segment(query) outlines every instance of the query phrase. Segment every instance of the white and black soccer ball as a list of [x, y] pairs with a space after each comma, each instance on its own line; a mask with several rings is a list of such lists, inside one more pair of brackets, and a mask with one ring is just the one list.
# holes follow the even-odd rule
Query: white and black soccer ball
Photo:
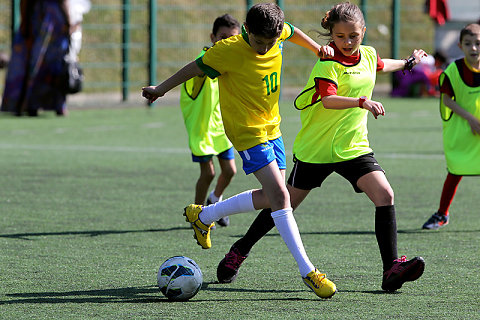
[[194, 260], [184, 256], [175, 256], [166, 260], [160, 267], [157, 276], [157, 282], [161, 291], [169, 300], [178, 301], [185, 301], [193, 297], [201, 288], [203, 281], [203, 276], [200, 268]]

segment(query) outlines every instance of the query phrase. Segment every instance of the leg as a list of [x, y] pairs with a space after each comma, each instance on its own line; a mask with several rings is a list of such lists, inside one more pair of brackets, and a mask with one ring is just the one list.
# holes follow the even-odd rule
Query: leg
[[[254, 221], [249, 228], [245, 235], [236, 242], [234, 243], [233, 247], [237, 248], [242, 256], [247, 256], [253, 246], [275, 226], [273, 219], [271, 216], [272, 209], [268, 208], [269, 209], [264, 209], [259, 213]], [[311, 190], [303, 190], [295, 188], [290, 185], [286, 185], [289, 192], [293, 210], [295, 210], [306, 197]]]
[[213, 162], [212, 158], [205, 162], [200, 162], [200, 175], [197, 181], [196, 186], [195, 199], [195, 203], [200, 205], [204, 204], [208, 191], [208, 189], [215, 176], [215, 171]]
[[384, 174], [382, 171], [374, 171], [364, 175], [358, 179], [357, 185], [361, 190], [365, 192], [375, 205], [376, 209], [375, 216], [375, 232], [383, 263], [383, 269], [387, 270], [391, 267], [394, 260], [398, 258], [397, 249], [397, 233], [395, 213], [394, 202], [394, 196], [393, 191]]
[[459, 184], [463, 176], [459, 175], [454, 175], [449, 172], [444, 183], [439, 206], [438, 213], [447, 216], [449, 213], [449, 208], [452, 202], [457, 190]]
[[375, 219], [375, 231], [383, 263], [383, 274], [382, 289], [387, 291], [392, 292], [402, 287], [404, 282], [417, 280], [423, 273], [425, 265], [424, 259], [418, 256], [408, 261], [404, 255], [397, 260], [397, 235], [395, 213], [393, 192], [391, 187], [382, 171], [373, 171], [362, 176], [357, 183], [358, 187], [363, 190], [376, 206]]
[[426, 221], [422, 227], [423, 229], [436, 230], [443, 226], [447, 225], [449, 222], [449, 209], [457, 190], [459, 184], [463, 176], [455, 175], [448, 173], [447, 177], [446, 177], [442, 191], [439, 207], [437, 211]]
[[236, 172], [235, 160], [227, 160], [219, 158], [219, 163], [221, 170], [221, 172], [218, 178], [217, 183], [214, 190], [214, 195], [218, 198], [219, 198], [223, 195], [224, 191], [230, 183]]

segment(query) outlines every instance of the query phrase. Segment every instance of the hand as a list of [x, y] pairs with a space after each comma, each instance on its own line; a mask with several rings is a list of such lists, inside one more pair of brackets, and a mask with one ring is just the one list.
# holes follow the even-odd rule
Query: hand
[[428, 56], [428, 55], [424, 50], [420, 49], [415, 49], [412, 54], [411, 57], [412, 57], [416, 60], [414, 60], [414, 65], [418, 64], [423, 58]]
[[157, 87], [155, 86], [150, 86], [146, 87], [143, 87], [142, 90], [142, 96], [147, 99], [150, 103], [152, 103], [158, 98], [163, 96], [165, 94], [163, 93], [159, 93]]
[[320, 46], [319, 50], [318, 48], [317, 56], [320, 58], [330, 58], [334, 57], [334, 49], [331, 47], [327, 45], [328, 46]]
[[362, 108], [363, 108], [371, 112], [375, 118], [376, 120], [379, 115], [385, 116], [385, 110], [382, 104], [379, 102], [371, 100], [366, 100], [363, 104]]
[[468, 116], [467, 120], [471, 128], [472, 133], [475, 135], [480, 135], [480, 120], [473, 116], [469, 117]]

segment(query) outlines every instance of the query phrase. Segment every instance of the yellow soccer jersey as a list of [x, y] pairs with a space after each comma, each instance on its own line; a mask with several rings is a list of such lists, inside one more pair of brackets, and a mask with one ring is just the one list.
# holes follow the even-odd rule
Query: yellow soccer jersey
[[249, 44], [245, 29], [241, 34], [218, 42], [201, 57], [196, 60], [198, 66], [211, 78], [219, 77], [220, 105], [225, 131], [232, 144], [239, 152], [257, 145], [277, 138], [281, 136], [279, 125], [281, 120], [278, 104], [280, 87], [283, 42], [293, 36], [294, 28], [290, 24], [285, 23], [283, 30], [275, 46], [264, 55], [259, 55]]
[[368, 139], [367, 119], [368, 111], [360, 108], [336, 109], [325, 109], [320, 99], [315, 94], [315, 79], [322, 79], [337, 84], [337, 96], [358, 98], [362, 96], [371, 97], [376, 78], [377, 58], [376, 50], [372, 47], [361, 45], [360, 50], [361, 57], [359, 62], [353, 65], [346, 65], [336, 60], [338, 58], [318, 60], [312, 71], [309, 79], [305, 88], [295, 100], [294, 105], [301, 110], [302, 127], [294, 141], [293, 152], [296, 158], [304, 162], [313, 163], [335, 163], [350, 160], [371, 152]]
[[[219, 104], [218, 83], [217, 79], [210, 79], [205, 76], [198, 76], [190, 79], [182, 84], [180, 98], [180, 105], [184, 119], [184, 121], [188, 134], [189, 146], [193, 155], [198, 156], [213, 155], [217, 155], [231, 148], [232, 145], [226, 136], [224, 131]], [[204, 48], [200, 55], [201, 57], [208, 48]]]

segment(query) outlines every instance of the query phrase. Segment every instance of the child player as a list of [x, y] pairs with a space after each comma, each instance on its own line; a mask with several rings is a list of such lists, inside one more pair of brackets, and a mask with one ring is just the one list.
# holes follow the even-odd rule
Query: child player
[[210, 78], [219, 78], [220, 105], [225, 131], [228, 137], [243, 160], [243, 168], [246, 174], [253, 173], [261, 185], [262, 189], [249, 190], [209, 206], [191, 205], [185, 208], [186, 220], [191, 223], [196, 240], [205, 250], [211, 247], [210, 232], [213, 222], [229, 215], [268, 207], [272, 208], [271, 216], [281, 236], [297, 263], [301, 275], [306, 285], [322, 298], [328, 298], [334, 295], [336, 291], [335, 285], [316, 269], [310, 261], [306, 253], [293, 215], [288, 192], [285, 183], [285, 152], [280, 130], [280, 117], [278, 103], [280, 87], [283, 41], [287, 40], [313, 51], [316, 55], [321, 56], [332, 53], [331, 48], [320, 46], [300, 30], [285, 22], [283, 12], [275, 3], [261, 3], [253, 6], [247, 13], [246, 21], [240, 35], [219, 41], [201, 57], [190, 63], [159, 85], [143, 88], [143, 96], [152, 102], [176, 86], [195, 76], [206, 73]]
[[469, 24], [461, 30], [459, 46], [465, 56], [461, 59], [452, 62], [440, 76], [440, 108], [443, 121], [443, 136], [444, 150], [448, 171], [441, 195], [439, 209], [423, 224], [423, 229], [437, 229], [449, 223], [449, 209], [457, 189], [459, 183], [464, 175], [480, 175], [480, 24]]
[[[365, 193], [374, 205], [375, 234], [383, 266], [382, 289], [392, 292], [398, 289], [407, 281], [414, 281], [423, 274], [425, 262], [420, 256], [407, 261], [406, 256], [398, 257], [396, 220], [393, 191], [386, 177], [385, 173], [376, 160], [368, 140], [367, 119], [370, 112], [375, 118], [386, 113], [382, 103], [371, 99], [377, 73], [390, 72], [405, 69], [411, 70], [426, 54], [423, 50], [414, 50], [409, 59], [402, 60], [392, 59], [380, 59], [374, 47], [361, 45], [366, 29], [363, 14], [357, 5], [347, 2], [343, 2], [336, 5], [326, 13], [321, 23], [331, 41], [330, 45], [335, 51], [333, 58], [317, 60], [305, 88], [295, 100], [295, 106], [301, 111], [300, 115], [302, 126], [295, 139], [293, 147], [294, 167], [289, 177], [287, 187], [289, 191], [292, 206], [295, 210], [314, 188], [319, 188], [327, 177], [335, 172], [350, 182], [355, 192]], [[265, 235], [274, 225], [268, 210], [262, 210], [254, 221], [245, 236], [237, 241], [219, 264], [217, 270], [218, 282], [230, 282], [234, 280], [242, 263], [255, 243]], [[342, 208], [338, 208], [340, 218]], [[347, 207], [342, 210], [353, 210]]]
[[[211, 79], [204, 74], [190, 79], [183, 84], [181, 88], [180, 105], [189, 139], [189, 146], [192, 153], [192, 160], [200, 164], [200, 175], [195, 186], [195, 204], [204, 204], [207, 198], [207, 205], [222, 200], [224, 190], [230, 183], [236, 172], [233, 147], [225, 134], [220, 111], [218, 87], [218, 79]], [[240, 24], [231, 15], [226, 14], [219, 17], [214, 21], [213, 28], [210, 38], [213, 44], [220, 40], [225, 39], [240, 33]], [[214, 190], [207, 196], [208, 189], [215, 175], [214, 163], [212, 157], [217, 155], [221, 171]], [[229, 216], [220, 219], [216, 222], [223, 227], [229, 225]], [[205, 47], [199, 57], [201, 57], [209, 49]]]

